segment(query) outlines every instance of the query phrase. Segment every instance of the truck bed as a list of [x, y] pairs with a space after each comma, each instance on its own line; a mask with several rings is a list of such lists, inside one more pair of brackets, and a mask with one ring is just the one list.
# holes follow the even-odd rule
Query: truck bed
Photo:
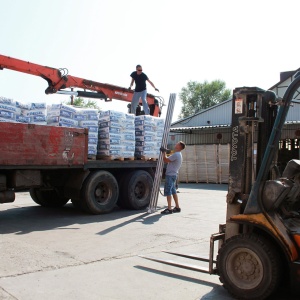
[[74, 168], [87, 169], [136, 168], [151, 168], [156, 167], [157, 161], [135, 160], [96, 160], [88, 159], [87, 151], [88, 149], [88, 130], [79, 128], [58, 127], [32, 124], [12, 123], [8, 122], [0, 122], [0, 169], [59, 169]]
[[87, 159], [87, 147], [88, 129], [47, 126], [31, 124], [1, 122], [0, 127], [0, 166], [6, 167], [15, 166], [22, 166], [26, 167], [31, 166], [83, 166]]

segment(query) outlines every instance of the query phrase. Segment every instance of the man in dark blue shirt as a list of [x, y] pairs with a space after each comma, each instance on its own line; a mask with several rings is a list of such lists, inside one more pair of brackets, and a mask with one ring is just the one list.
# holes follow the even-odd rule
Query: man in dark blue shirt
[[133, 85], [134, 81], [135, 83], [135, 89], [131, 104], [131, 113], [136, 114], [136, 109], [139, 102], [140, 98], [142, 99], [143, 108], [145, 113], [145, 115], [149, 115], [150, 113], [148, 105], [146, 98], [147, 94], [146, 85], [146, 81], [148, 81], [156, 91], [160, 92], [159, 91], [152, 82], [151, 82], [146, 74], [142, 72], [142, 68], [140, 64], [136, 66], [136, 71], [132, 72], [130, 76], [132, 78], [129, 89], [131, 89]]

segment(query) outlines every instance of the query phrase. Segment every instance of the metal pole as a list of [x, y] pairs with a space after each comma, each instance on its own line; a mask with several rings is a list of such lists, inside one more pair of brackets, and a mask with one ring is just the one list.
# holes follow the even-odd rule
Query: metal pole
[[[71, 105], [75, 104], [74, 103], [74, 95], [71, 95]], [[71, 88], [72, 93], [73, 92], [73, 88]]]
[[[156, 169], [156, 171], [154, 179], [152, 192], [148, 209], [148, 213], [152, 213], [156, 211], [157, 204], [160, 185], [162, 175], [163, 165], [164, 165], [163, 158], [163, 153], [160, 153]], [[167, 112], [165, 121], [163, 137], [162, 138], [162, 142], [161, 146], [166, 147], [167, 145], [168, 137], [174, 109], [176, 98], [176, 94], [172, 93], [170, 95]]]
[[[168, 108], [166, 121], [165, 125], [163, 138], [162, 142], [162, 146], [165, 147], [167, 146], [168, 139], [171, 123], [173, 115], [173, 111], [175, 106], [176, 96], [176, 94], [171, 94]], [[158, 187], [156, 191], [156, 196], [154, 199], [154, 209], [156, 210], [158, 198], [159, 191], [162, 173], [163, 168], [164, 164], [163, 159], [163, 155], [162, 153], [160, 154], [161, 158], [161, 167], [159, 179], [157, 185], [158, 183]]]

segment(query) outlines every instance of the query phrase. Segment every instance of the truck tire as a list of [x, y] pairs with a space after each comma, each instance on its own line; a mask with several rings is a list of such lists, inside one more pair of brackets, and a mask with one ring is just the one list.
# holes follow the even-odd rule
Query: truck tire
[[56, 190], [42, 190], [38, 188], [32, 188], [29, 190], [30, 194], [30, 195], [34, 202], [44, 207], [61, 207], [65, 205], [69, 200], [70, 199], [60, 195], [60, 193]]
[[82, 192], [82, 199], [80, 199], [81, 204], [85, 211], [89, 213], [96, 214], [102, 214], [107, 213], [113, 210], [117, 202], [119, 193], [118, 184], [114, 176], [110, 172], [104, 171], [97, 171], [90, 174], [86, 179], [83, 185]]
[[224, 288], [228, 290], [235, 298], [248, 300], [253, 299], [265, 299], [273, 293], [279, 285], [281, 268], [279, 255], [274, 245], [270, 243], [267, 239], [255, 234], [244, 234], [232, 237], [225, 242], [220, 249], [217, 258], [217, 268], [220, 280], [223, 284]]
[[120, 197], [122, 198], [123, 205], [130, 209], [138, 210], [146, 208], [149, 204], [152, 190], [153, 186], [153, 179], [151, 175], [146, 171], [142, 170], [137, 170], [139, 171], [134, 171], [128, 174], [124, 180], [121, 189], [121, 193]]

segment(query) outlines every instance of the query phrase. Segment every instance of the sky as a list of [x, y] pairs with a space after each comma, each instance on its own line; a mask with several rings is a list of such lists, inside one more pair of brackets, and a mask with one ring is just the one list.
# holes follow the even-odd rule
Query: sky
[[[0, 0], [1, 14], [0, 39], [0, 54], [55, 68], [67, 68], [70, 75], [104, 83], [125, 87], [130, 87], [130, 76], [137, 64], [141, 64], [144, 72], [160, 91], [156, 93], [150, 84], [146, 85], [149, 93], [163, 97], [167, 105], [171, 93], [176, 93], [176, 101], [172, 121], [177, 121], [180, 113], [181, 105], [179, 94], [189, 81], [205, 82], [203, 81], [224, 80], [228, 89], [244, 86], [256, 86], [267, 90], [279, 81], [281, 72], [299, 69], [299, 18], [300, 0], [294, 0], [183, 0], [55, 0]], [[47, 82], [39, 77], [5, 69], [0, 72], [0, 96], [11, 98], [23, 102], [36, 102], [57, 103], [70, 100], [69, 96], [45, 94]], [[102, 110], [109, 109], [127, 111], [127, 103], [118, 100], [108, 103], [98, 100]], [[167, 111], [167, 106], [162, 109], [164, 117]]]

